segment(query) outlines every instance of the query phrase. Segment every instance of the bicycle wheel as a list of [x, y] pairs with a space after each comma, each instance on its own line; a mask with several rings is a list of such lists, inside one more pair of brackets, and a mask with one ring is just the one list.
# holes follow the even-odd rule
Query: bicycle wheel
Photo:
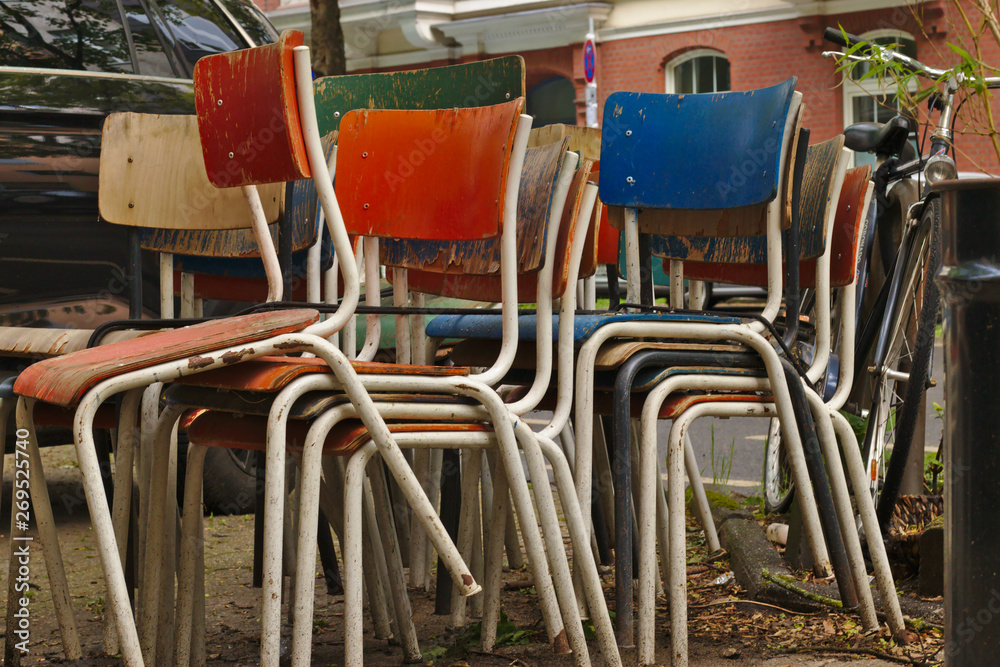
[[924, 208], [905, 267], [899, 293], [889, 329], [885, 359], [880, 368], [868, 373], [872, 399], [863, 451], [871, 476], [871, 492], [879, 507], [879, 517], [884, 531], [895, 505], [920, 412], [921, 399], [925, 390], [933, 345], [939, 298], [938, 290], [934, 279], [940, 263], [940, 204], [934, 199]]
[[783, 513], [788, 511], [794, 496], [794, 485], [786, 454], [786, 448], [781, 446], [781, 438], [780, 424], [777, 419], [771, 419], [765, 442], [763, 485], [765, 510], [770, 513]]

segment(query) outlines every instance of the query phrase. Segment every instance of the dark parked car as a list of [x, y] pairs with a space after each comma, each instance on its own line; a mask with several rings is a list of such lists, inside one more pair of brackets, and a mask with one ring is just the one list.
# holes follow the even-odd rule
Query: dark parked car
[[[0, 326], [92, 328], [102, 322], [129, 316], [126, 231], [99, 220], [97, 200], [101, 129], [107, 114], [118, 111], [170, 114], [194, 114], [192, 71], [201, 56], [275, 41], [277, 33], [250, 0], [6, 0], [0, 3]], [[206, 502], [216, 511], [246, 509], [252, 502], [252, 480], [241, 455], [218, 449], [206, 465]], [[150, 257], [144, 261], [144, 304], [148, 313], [156, 312], [158, 295], [156, 262]], [[66, 442], [64, 434], [49, 434], [48, 443]]]

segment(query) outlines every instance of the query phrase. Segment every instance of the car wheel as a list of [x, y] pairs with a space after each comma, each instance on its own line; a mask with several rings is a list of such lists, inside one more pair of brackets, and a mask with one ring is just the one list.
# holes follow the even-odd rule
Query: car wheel
[[256, 469], [256, 451], [233, 449], [221, 447], [209, 447], [206, 453], [203, 477], [203, 501], [207, 511], [215, 515], [241, 515], [253, 512], [255, 503]]

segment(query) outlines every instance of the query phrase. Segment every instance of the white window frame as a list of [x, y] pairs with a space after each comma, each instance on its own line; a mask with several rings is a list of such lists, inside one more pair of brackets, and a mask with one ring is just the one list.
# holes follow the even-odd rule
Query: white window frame
[[[872, 78], [859, 82], [851, 78], [849, 74], [845, 72], [842, 98], [843, 104], [843, 116], [845, 128], [856, 122], [861, 122], [853, 118], [853, 100], [858, 97], [865, 96], [891, 95], [897, 93], [894, 84], [880, 85], [876, 78]], [[914, 36], [904, 31], [896, 29], [879, 29], [864, 33], [860, 37], [865, 40], [872, 40], [882, 38], [891, 38], [897, 42], [901, 39], [915, 40]], [[916, 90], [916, 81], [910, 84], [911, 93]]]
[[674, 70], [679, 66], [691, 60], [707, 56], [720, 57], [728, 61], [726, 54], [715, 49], [705, 48], [699, 48], [684, 53], [670, 61], [665, 68], [665, 93], [676, 93], [674, 74]]

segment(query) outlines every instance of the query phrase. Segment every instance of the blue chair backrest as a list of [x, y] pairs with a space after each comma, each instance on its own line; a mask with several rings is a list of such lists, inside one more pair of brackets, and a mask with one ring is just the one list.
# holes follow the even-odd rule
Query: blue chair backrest
[[783, 136], [796, 81], [794, 77], [778, 85], [753, 91], [687, 95], [619, 92], [610, 95], [605, 104], [601, 153], [600, 198], [606, 205], [636, 208], [678, 209], [719, 209], [757, 205], [773, 200], [778, 191]]

